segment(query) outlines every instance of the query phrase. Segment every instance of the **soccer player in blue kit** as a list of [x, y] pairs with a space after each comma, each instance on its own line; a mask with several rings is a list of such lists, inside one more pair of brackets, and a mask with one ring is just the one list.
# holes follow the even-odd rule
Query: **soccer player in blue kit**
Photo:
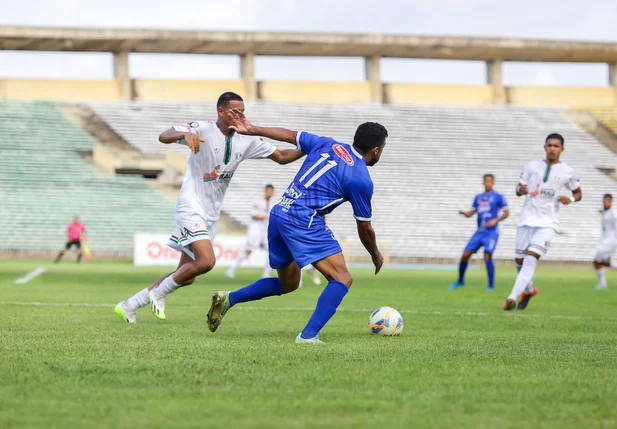
[[293, 181], [288, 187], [279, 203], [271, 209], [268, 232], [270, 266], [278, 271], [278, 278], [265, 278], [234, 292], [217, 291], [212, 298], [212, 304], [207, 316], [209, 330], [215, 332], [227, 311], [237, 304], [292, 292], [299, 287], [301, 268], [311, 264], [327, 279], [328, 283], [319, 298], [314, 312], [306, 326], [296, 338], [297, 343], [321, 344], [318, 334], [335, 313], [352, 283], [352, 277], [347, 268], [340, 245], [322, 218], [347, 200], [351, 203], [360, 240], [371, 256], [376, 275], [382, 267], [383, 257], [377, 246], [375, 233], [371, 225], [373, 184], [367, 168], [378, 162], [386, 144], [387, 130], [381, 124], [368, 122], [362, 124], [357, 128], [352, 145], [337, 142], [331, 138], [321, 137], [302, 131], [293, 131], [282, 128], [269, 128], [253, 126], [240, 111], [233, 111], [236, 122], [234, 129], [241, 134], [255, 135], [296, 144], [307, 157]]
[[506, 219], [509, 215], [509, 211], [507, 202], [504, 196], [500, 193], [493, 190], [494, 184], [494, 176], [486, 173], [483, 177], [483, 183], [485, 188], [485, 192], [477, 195], [474, 199], [472, 209], [466, 212], [462, 210], [458, 213], [468, 218], [477, 213], [477, 229], [465, 248], [459, 266], [459, 276], [458, 280], [449, 286], [450, 291], [466, 285], [464, 277], [468, 264], [469, 259], [482, 247], [484, 248], [484, 256], [488, 277], [488, 286], [487, 291], [494, 292], [495, 273], [495, 269], [492, 257], [497, 245], [499, 237], [498, 223]]

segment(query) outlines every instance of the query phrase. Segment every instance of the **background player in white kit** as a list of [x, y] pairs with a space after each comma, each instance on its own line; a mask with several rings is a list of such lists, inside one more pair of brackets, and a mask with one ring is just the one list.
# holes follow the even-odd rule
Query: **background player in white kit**
[[598, 281], [597, 290], [608, 290], [605, 270], [605, 266], [609, 266], [616, 270], [617, 265], [611, 261], [611, 257], [617, 250], [617, 209], [612, 207], [612, 194], [605, 194], [603, 198], [602, 223], [602, 236], [595, 255], [593, 264], [597, 275]]
[[517, 196], [525, 196], [525, 200], [517, 230], [516, 239], [516, 251], [515, 262], [519, 272], [511, 293], [504, 304], [504, 310], [513, 310], [519, 298], [518, 309], [522, 310], [526, 308], [531, 298], [537, 294], [537, 289], [533, 284], [533, 278], [539, 259], [546, 254], [552, 240], [559, 227], [559, 203], [566, 205], [581, 200], [582, 196], [579, 179], [573, 168], [564, 163], [560, 162], [560, 156], [564, 149], [564, 139], [560, 134], [554, 133], [547, 136], [545, 143], [546, 159], [530, 161], [524, 167], [516, 192]]
[[[245, 252], [240, 255], [236, 260], [233, 265], [226, 273], [227, 277], [231, 278], [235, 278], [235, 272], [244, 261], [249, 258], [252, 252], [258, 250], [267, 250], [267, 235], [269, 215], [272, 207], [278, 201], [272, 198], [274, 193], [274, 186], [269, 184], [265, 188], [265, 192], [263, 196], [254, 200], [251, 211], [251, 217], [252, 219], [247, 232], [247, 240], [245, 246]], [[262, 278], [269, 277], [271, 271], [268, 258], [266, 257]]]
[[116, 314], [126, 323], [136, 323], [136, 311], [150, 303], [154, 315], [160, 319], [165, 319], [165, 297], [180, 287], [192, 284], [197, 276], [209, 272], [214, 266], [216, 261], [212, 243], [214, 239], [223, 199], [228, 186], [239, 164], [246, 159], [269, 158], [280, 164], [286, 164], [301, 158], [304, 154], [298, 149], [281, 150], [257, 137], [242, 135], [235, 132], [233, 127], [235, 123], [231, 116], [231, 109], [245, 111], [242, 97], [232, 92], [226, 92], [219, 97], [217, 104], [217, 122], [198, 121], [170, 128], [159, 136], [159, 140], [164, 144], [177, 143], [188, 146], [192, 152], [189, 158], [185, 177], [175, 209], [176, 230], [169, 240], [168, 245], [181, 252], [181, 258], [176, 271], [158, 280], [149, 288], [145, 288], [132, 297], [118, 304], [115, 309]]

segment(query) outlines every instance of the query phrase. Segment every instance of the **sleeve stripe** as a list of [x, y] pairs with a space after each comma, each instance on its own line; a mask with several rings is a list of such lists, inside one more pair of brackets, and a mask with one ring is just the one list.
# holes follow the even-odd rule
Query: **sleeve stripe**
[[306, 153], [302, 148], [301, 143], [300, 143], [302, 131], [298, 131], [296, 137], [296, 141], [298, 149], [299, 149], [303, 152]]
[[354, 218], [359, 221], [371, 222], [371, 218], [367, 218], [356, 216], [354, 214]]

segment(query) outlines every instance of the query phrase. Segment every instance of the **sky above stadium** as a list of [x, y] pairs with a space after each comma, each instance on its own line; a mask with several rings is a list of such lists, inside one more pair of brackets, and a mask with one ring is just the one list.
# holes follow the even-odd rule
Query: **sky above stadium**
[[[253, 0], [176, 0], [172, 1], [118, 0], [0, 0], [0, 25], [191, 29], [214, 30], [326, 32], [508, 37], [617, 42], [617, 0], [516, 0]], [[111, 54], [75, 53], [0, 52], [0, 78], [109, 79], [113, 76]], [[239, 58], [230, 56], [132, 54], [130, 61], [132, 77], [139, 78], [214, 79], [235, 79], [239, 77]], [[303, 58], [257, 57], [256, 73], [258, 80], [360, 81], [365, 78], [362, 58]], [[484, 84], [486, 78], [485, 65], [481, 62], [426, 60], [382, 59], [382, 79], [387, 82]], [[603, 64], [548, 64], [506, 63], [504, 70], [504, 83], [511, 86], [534, 85], [566, 85], [599, 86], [607, 84], [607, 66]]]

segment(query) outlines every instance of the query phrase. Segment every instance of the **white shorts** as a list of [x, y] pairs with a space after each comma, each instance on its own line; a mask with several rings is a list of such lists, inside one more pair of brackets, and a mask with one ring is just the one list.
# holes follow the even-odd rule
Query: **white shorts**
[[542, 227], [518, 226], [516, 236], [516, 257], [522, 257], [527, 254], [528, 251], [533, 252], [541, 256], [545, 256], [556, 232], [554, 228]]
[[247, 240], [245, 244], [245, 250], [250, 251], [263, 250], [267, 250], [268, 248], [267, 231], [264, 231], [262, 227], [258, 225], [249, 225]]
[[217, 225], [218, 221], [207, 221], [202, 216], [195, 213], [175, 213], [176, 228], [168, 241], [168, 246], [180, 252], [184, 252], [193, 259], [195, 259], [193, 252], [189, 248], [191, 243], [201, 240], [209, 240], [213, 242], [216, 234]]
[[617, 249], [617, 240], [613, 239], [602, 239], [599, 244], [595, 254], [594, 261], [604, 263], [609, 263], [613, 254]]

